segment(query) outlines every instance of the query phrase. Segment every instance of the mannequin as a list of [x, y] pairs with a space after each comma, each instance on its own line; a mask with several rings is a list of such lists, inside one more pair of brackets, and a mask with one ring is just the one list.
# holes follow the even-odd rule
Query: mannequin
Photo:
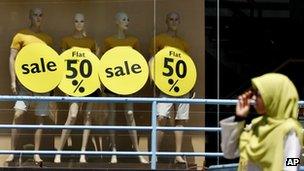
[[[120, 12], [116, 14], [115, 18], [115, 22], [117, 26], [117, 34], [109, 37], [105, 39], [104, 44], [104, 52], [105, 52], [110, 49], [117, 46], [131, 46], [134, 50], [139, 50], [139, 42], [137, 38], [131, 36], [127, 36], [125, 32], [128, 28], [129, 20], [129, 18], [127, 14], [123, 12]], [[125, 107], [125, 115], [127, 122], [128, 125], [132, 126], [136, 126], [136, 125], [133, 113], [133, 104], [126, 104]], [[133, 147], [134, 147], [136, 151], [139, 151], [139, 149], [137, 131], [135, 130], [130, 130], [129, 132]], [[109, 106], [110, 113], [109, 118], [109, 124], [111, 125], [115, 125], [115, 119], [116, 115], [115, 110], [116, 106], [112, 102]], [[116, 131], [110, 131], [110, 139], [112, 151], [116, 151], [115, 132]], [[107, 89], [106, 88], [104, 92], [105, 92], [107, 96], [118, 96], [118, 95], [114, 93]], [[146, 164], [149, 162], [142, 156], [138, 156], [140, 162]], [[111, 159], [111, 163], [117, 163], [117, 159], [116, 155], [112, 155]]]
[[[69, 36], [62, 39], [62, 43], [61, 45], [62, 51], [64, 51], [70, 48], [75, 46], [78, 47], [87, 48], [97, 55], [98, 51], [98, 49], [96, 43], [93, 39], [87, 37], [85, 29], [85, 18], [83, 14], [79, 13], [77, 13], [74, 17], [75, 30], [72, 36]], [[74, 102], [70, 104], [70, 106], [68, 116], [65, 125], [71, 125], [75, 124], [78, 112], [80, 111], [83, 105], [83, 103], [76, 103]], [[91, 113], [93, 105], [93, 103], [87, 103], [85, 112], [84, 117], [84, 125], [91, 125], [92, 119]], [[64, 129], [61, 136], [59, 148], [56, 150], [60, 151], [62, 150], [65, 144], [69, 137], [71, 130]], [[86, 149], [88, 138], [89, 138], [90, 130], [84, 130], [83, 135], [82, 142], [81, 151], [85, 151]], [[60, 163], [61, 161], [61, 155], [56, 155], [54, 161], [56, 163]], [[86, 159], [85, 155], [81, 155], [80, 158], [80, 163], [86, 163]], [[88, 96], [99, 96], [99, 90], [97, 90], [97, 91], [90, 95]]]
[[[166, 19], [167, 31], [164, 33], [158, 35], [152, 40], [150, 50], [151, 56], [154, 56], [158, 51], [162, 49], [166, 46], [170, 46], [178, 48], [188, 53], [189, 51], [188, 44], [182, 39], [177, 35], [178, 30], [178, 26], [180, 23], [180, 15], [176, 12], [171, 12], [166, 15]], [[157, 103], [158, 123], [159, 126], [165, 126], [170, 117], [169, 114], [172, 108], [175, 108], [176, 113], [175, 120], [175, 126], [179, 127], [183, 127], [189, 118], [189, 104], [177, 104], [173, 105], [172, 103]], [[183, 131], [174, 131], [175, 137], [176, 152], [181, 152], [182, 143], [183, 135]], [[161, 144], [164, 133], [163, 131], [158, 131], [158, 141], [157, 139], [158, 151]], [[180, 163], [186, 163], [182, 156], [175, 156], [175, 162]], [[192, 94], [191, 97], [194, 98], [195, 94], [192, 90], [191, 92], [181, 97], [184, 98], [189, 98], [190, 94]], [[159, 97], [171, 97], [160, 92], [157, 92]]]
[[[25, 46], [32, 43], [45, 43], [50, 46], [52, 45], [52, 38], [41, 30], [41, 25], [43, 17], [43, 13], [41, 9], [36, 8], [30, 10], [29, 13], [30, 24], [29, 28], [19, 31], [14, 37], [11, 46], [9, 64], [10, 73], [11, 81], [11, 89], [14, 95], [20, 95], [43, 95], [47, 96], [51, 94], [47, 93], [41, 93], [43, 94], [34, 93], [22, 86], [21, 83], [16, 80], [16, 74], [14, 69], [15, 61], [17, 55], [20, 50]], [[44, 124], [45, 117], [48, 116], [49, 112], [48, 106], [48, 102], [37, 102], [35, 111], [36, 119], [36, 123], [40, 125]], [[29, 101], [16, 101], [14, 108], [15, 111], [13, 121], [13, 125], [21, 122], [22, 115], [26, 112], [30, 105]], [[42, 133], [42, 129], [38, 129], [35, 131], [34, 142], [35, 150], [39, 150], [40, 146], [41, 139]], [[11, 149], [15, 150], [17, 145], [18, 139], [18, 129], [12, 129], [11, 134]], [[43, 161], [38, 154], [34, 154], [34, 161], [37, 165]], [[14, 160], [14, 154], [10, 154], [6, 161], [10, 162]]]

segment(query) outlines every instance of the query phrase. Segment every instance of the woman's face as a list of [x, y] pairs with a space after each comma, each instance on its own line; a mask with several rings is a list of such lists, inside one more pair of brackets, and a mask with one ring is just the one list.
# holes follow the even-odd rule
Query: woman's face
[[80, 14], [76, 14], [74, 18], [75, 29], [78, 31], [83, 31], [84, 29], [85, 23], [84, 16]]
[[258, 92], [260, 91], [254, 91], [253, 94], [252, 99], [256, 101], [255, 102], [254, 107], [258, 114], [262, 115], [266, 114], [266, 109], [262, 98], [260, 93]]
[[40, 26], [42, 22], [43, 13], [42, 12], [40, 9], [34, 9], [31, 15], [31, 20], [32, 24], [36, 26], [36, 27], [40, 27]]
[[180, 19], [179, 15], [175, 13], [172, 13], [168, 15], [166, 19], [166, 22], [169, 29], [175, 31], [178, 29], [178, 25], [180, 24]]
[[121, 14], [117, 19], [116, 24], [117, 22], [118, 27], [124, 30], [127, 30], [128, 28], [129, 23], [129, 19], [127, 15], [125, 14]]

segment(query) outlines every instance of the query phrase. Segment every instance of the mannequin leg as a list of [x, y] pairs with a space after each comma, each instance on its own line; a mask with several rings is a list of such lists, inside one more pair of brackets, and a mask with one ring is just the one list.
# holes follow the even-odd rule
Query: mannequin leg
[[[11, 132], [11, 148], [12, 150], [16, 150], [17, 144], [19, 143], [17, 143], [19, 138], [18, 129], [12, 129]], [[15, 110], [12, 126], [13, 125], [20, 123], [21, 119], [21, 117], [25, 112], [24, 110], [16, 109]], [[6, 160], [6, 162], [12, 162], [14, 159], [14, 155], [12, 154], [10, 154]]]
[[[159, 131], [161, 130], [157, 131], [157, 148], [158, 152], [161, 146], [162, 140], [164, 136], [164, 131]], [[168, 118], [162, 116], [158, 116], [157, 120], [158, 126], [166, 126], [168, 119]]]
[[[160, 149], [163, 137], [164, 137], [164, 131], [158, 130], [157, 133], [157, 151], [160, 151]], [[168, 118], [167, 118], [163, 116], [158, 116], [157, 121], [158, 126], [166, 126], [167, 124]], [[156, 160], [157, 162], [157, 157]]]
[[[97, 125], [105, 125], [105, 124], [107, 120], [109, 115], [108, 111], [109, 109], [109, 105], [106, 105], [102, 104], [99, 109], [98, 112], [99, 110], [98, 114], [96, 114], [94, 115], [94, 119]], [[102, 136], [100, 135], [98, 135], [94, 137], [94, 141], [95, 140], [98, 138], [99, 142], [99, 150], [101, 151], [103, 150], [102, 143]], [[98, 150], [97, 144], [95, 141], [95, 146], [94, 144], [96, 150]], [[102, 158], [102, 154], [100, 157]]]
[[[131, 126], [136, 126], [136, 125], [133, 113], [133, 104], [126, 104], [125, 115], [127, 122], [128, 125]], [[129, 130], [129, 134], [132, 142], [132, 144], [136, 151], [140, 151], [139, 149], [138, 140], [137, 131], [135, 130]], [[141, 163], [148, 164], [148, 162], [144, 157], [139, 155], [140, 156], [138, 156]]]
[[[170, 111], [172, 110], [173, 104], [171, 103], [158, 103], [157, 106], [157, 115], [158, 113], [157, 122], [158, 126], [166, 126], [168, 121], [170, 117]], [[164, 136], [164, 131], [159, 131], [161, 130], [157, 131], [157, 151], [159, 151], [161, 146], [162, 140]], [[167, 95], [161, 94], [160, 93], [160, 97], [167, 97]]]
[[[175, 135], [175, 142], [176, 148], [176, 152], [181, 152], [183, 136], [183, 131], [174, 131]], [[185, 120], [175, 120], [175, 123], [176, 127], [183, 127], [185, 124]], [[182, 156], [176, 156], [175, 158], [175, 162], [180, 163], [186, 163], [186, 162], [183, 158]]]
[[[70, 105], [68, 117], [66, 121], [65, 125], [73, 125], [75, 123], [78, 112], [79, 106], [81, 104], [73, 103]], [[62, 132], [60, 141], [60, 145], [58, 149], [56, 150], [60, 151], [62, 150], [66, 142], [66, 141], [70, 134], [71, 130], [65, 129], [63, 129]], [[59, 154], [58, 153], [55, 157], [54, 162], [56, 163], [60, 163], [61, 161], [61, 155]]]
[[[84, 117], [84, 125], [89, 126], [87, 125], [91, 125], [91, 112], [93, 105], [92, 103], [87, 103], [86, 109]], [[83, 131], [82, 143], [81, 150], [81, 151], [85, 151], [86, 149], [87, 144], [90, 132], [90, 129], [87, 129]], [[85, 155], [81, 155], [80, 158], [80, 163], [85, 163], [87, 162], [86, 159]]]
[[[102, 143], [103, 144], [102, 136], [98, 136], [99, 143], [100, 151], [104, 150], [103, 149]], [[100, 157], [102, 158], [102, 154]]]
[[[106, 121], [108, 118], [108, 105], [100, 104], [103, 106], [99, 106], [103, 108], [100, 109], [99, 107], [98, 113], [94, 113], [93, 117], [94, 119], [95, 124], [100, 125], [104, 125]], [[102, 141], [102, 136], [100, 135], [96, 135], [98, 136], [92, 137], [92, 141], [94, 145], [96, 151], [100, 150], [101, 152], [103, 149]], [[99, 143], [97, 146], [96, 140], [98, 137]], [[98, 146], [99, 144], [99, 149], [98, 150]], [[100, 157], [102, 158], [102, 154]]]
[[[109, 104], [109, 112], [110, 110], [109, 114], [110, 114], [108, 123], [110, 124], [108, 125], [115, 125], [116, 114], [115, 110], [116, 106], [115, 104]], [[110, 130], [110, 149], [111, 147], [112, 151], [116, 151], [116, 145], [115, 136], [115, 132], [114, 130]], [[117, 157], [116, 155], [112, 155], [111, 159], [111, 163], [117, 163]]]
[[[42, 129], [37, 129], [35, 132], [35, 151], [38, 151], [40, 148], [42, 133]], [[37, 116], [37, 120], [36, 120], [38, 125], [43, 125], [44, 121], [44, 117], [42, 116]], [[37, 164], [38, 163], [42, 162], [42, 159], [41, 159], [39, 154], [35, 154], [34, 156], [34, 160]]]
[[[99, 151], [96, 140], [96, 137], [93, 137], [92, 135], [91, 140], [92, 141], [95, 151]], [[102, 150], [103, 149], [99, 150], [102, 151]]]

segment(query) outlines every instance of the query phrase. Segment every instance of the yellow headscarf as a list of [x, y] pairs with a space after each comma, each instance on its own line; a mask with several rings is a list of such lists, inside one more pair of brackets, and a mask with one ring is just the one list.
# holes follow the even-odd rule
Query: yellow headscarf
[[285, 162], [284, 159], [284, 140], [287, 134], [292, 130], [294, 130], [302, 145], [303, 137], [301, 124], [297, 121], [298, 111], [298, 93], [293, 83], [285, 76], [281, 74], [269, 73], [252, 79], [252, 84], [260, 93], [266, 109], [266, 115], [261, 116], [253, 120], [251, 129], [243, 132], [240, 138], [240, 154], [239, 171], [247, 170], [248, 160], [260, 166], [265, 171], [278, 171], [283, 170]]

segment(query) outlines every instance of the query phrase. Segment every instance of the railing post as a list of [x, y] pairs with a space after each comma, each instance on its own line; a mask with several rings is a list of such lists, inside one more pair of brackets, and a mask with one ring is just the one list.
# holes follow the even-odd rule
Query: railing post
[[151, 159], [151, 170], [156, 170], [156, 159], [157, 155], [156, 157], [157, 145], [157, 128], [156, 130], [157, 126], [157, 102], [155, 101], [153, 101], [152, 106], [152, 110], [151, 121], [152, 125], [151, 140], [151, 150], [152, 154]]

